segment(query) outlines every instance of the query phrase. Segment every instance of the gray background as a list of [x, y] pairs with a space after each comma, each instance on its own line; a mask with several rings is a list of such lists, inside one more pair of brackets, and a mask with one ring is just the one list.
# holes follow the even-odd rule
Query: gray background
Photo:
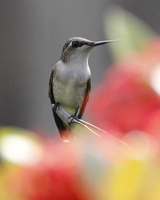
[[[80, 0], [82, 1], [70, 0], [66, 1], [62, 0], [0, 0], [0, 125], [11, 125], [30, 129], [40, 127], [52, 133], [56, 130], [52, 115], [50, 104], [48, 97], [48, 82], [51, 70], [53, 66], [59, 59], [64, 42], [69, 38], [75, 36], [79, 36], [94, 40], [102, 40], [106, 39], [103, 30], [103, 16], [105, 9], [114, 4], [116, 4], [138, 16], [155, 30], [159, 33], [160, 29], [160, 2], [156, 0], [147, 0], [143, 1], [135, 0], [123, 0], [119, 1], [113, 0]], [[108, 49], [104, 46], [92, 50], [89, 61], [92, 73], [92, 90], [98, 83], [102, 73], [108, 67], [111, 62]]]

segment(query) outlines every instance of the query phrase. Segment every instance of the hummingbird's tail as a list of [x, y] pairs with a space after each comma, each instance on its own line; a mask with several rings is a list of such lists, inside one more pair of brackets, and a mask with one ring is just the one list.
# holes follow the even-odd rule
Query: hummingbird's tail
[[65, 142], [71, 141], [70, 140], [74, 135], [72, 131], [66, 126], [65, 125], [59, 116], [54, 112], [53, 114], [54, 114], [55, 121], [61, 137]]

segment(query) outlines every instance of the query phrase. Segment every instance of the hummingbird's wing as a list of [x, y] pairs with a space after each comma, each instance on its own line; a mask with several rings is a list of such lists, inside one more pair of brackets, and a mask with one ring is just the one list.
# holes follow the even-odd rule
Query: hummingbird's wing
[[[49, 99], [50, 97], [51, 104], [55, 104], [56, 103], [54, 98], [53, 89], [53, 85], [54, 73], [54, 69], [53, 67], [51, 74], [49, 82]], [[66, 130], [66, 128], [63, 123], [63, 122], [55, 112], [53, 110], [53, 115], [55, 119], [56, 124], [59, 130], [60, 134], [60, 136], [62, 132]]]
[[91, 78], [89, 78], [87, 82], [86, 91], [84, 100], [81, 109], [80, 107], [80, 112], [78, 116], [79, 119], [81, 119], [81, 117], [82, 117], [87, 103], [89, 99], [89, 94], [91, 90]]

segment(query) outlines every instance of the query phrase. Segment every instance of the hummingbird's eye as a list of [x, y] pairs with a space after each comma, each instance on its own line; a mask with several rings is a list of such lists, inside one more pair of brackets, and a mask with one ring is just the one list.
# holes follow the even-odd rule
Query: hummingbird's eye
[[82, 43], [81, 43], [77, 41], [73, 41], [72, 43], [72, 47], [77, 48], [82, 46]]

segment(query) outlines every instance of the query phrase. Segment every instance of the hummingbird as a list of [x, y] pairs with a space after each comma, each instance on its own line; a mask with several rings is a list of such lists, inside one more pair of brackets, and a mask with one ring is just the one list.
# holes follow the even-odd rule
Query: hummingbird
[[86, 105], [89, 99], [89, 94], [91, 90], [91, 72], [89, 67], [88, 60], [90, 52], [94, 47], [108, 43], [115, 40], [108, 40], [95, 42], [81, 37], [73, 37], [68, 40], [64, 45], [62, 51], [60, 59], [55, 65], [52, 70], [50, 77], [49, 84], [49, 96], [51, 104], [55, 104], [55, 107], [52, 109], [56, 124], [60, 134], [61, 138], [65, 140], [66, 139], [68, 140], [72, 135], [70, 129], [61, 119], [55, 112], [56, 107], [59, 106], [62, 108], [72, 116], [80, 119], [83, 115]]

